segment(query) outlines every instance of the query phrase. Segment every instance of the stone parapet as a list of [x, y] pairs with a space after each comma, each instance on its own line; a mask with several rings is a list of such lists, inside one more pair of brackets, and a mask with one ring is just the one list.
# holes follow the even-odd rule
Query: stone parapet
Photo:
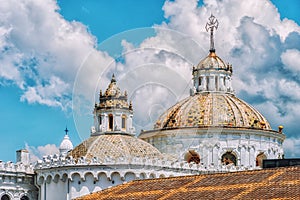
[[3, 172], [20, 173], [20, 172], [28, 174], [34, 174], [34, 166], [30, 164], [31, 165], [24, 165], [24, 164], [20, 162], [16, 163], [10, 162], [12, 161], [4, 162], [0, 161], [0, 172]]

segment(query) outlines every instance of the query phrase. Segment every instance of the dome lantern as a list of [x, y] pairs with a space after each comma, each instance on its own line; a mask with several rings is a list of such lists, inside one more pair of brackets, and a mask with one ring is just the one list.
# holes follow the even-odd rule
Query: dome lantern
[[195, 67], [193, 67], [193, 79], [194, 85], [191, 91], [191, 95], [198, 93], [216, 92], [221, 93], [229, 93], [233, 94], [234, 92], [232, 88], [231, 79], [232, 71], [232, 67], [230, 64], [226, 64], [222, 59], [217, 56], [216, 51], [214, 45], [214, 30], [218, 28], [219, 23], [217, 19], [212, 15], [209, 17], [209, 21], [206, 25], [206, 31], [209, 32], [210, 30], [210, 46], [209, 55], [205, 58], [199, 62], [199, 64]]
[[99, 100], [99, 104], [96, 104], [94, 111], [94, 125], [91, 129], [91, 135], [106, 134], [116, 134], [135, 135], [135, 130], [132, 124], [133, 113], [132, 104], [129, 104], [127, 100], [127, 92], [122, 92], [118, 86], [116, 79], [113, 73], [110, 83], [103, 94], [100, 89]]

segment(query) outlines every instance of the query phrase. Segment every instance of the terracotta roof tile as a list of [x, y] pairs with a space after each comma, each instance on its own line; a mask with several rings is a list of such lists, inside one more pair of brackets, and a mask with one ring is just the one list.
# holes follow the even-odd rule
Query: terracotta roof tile
[[223, 190], [215, 190], [197, 191], [192, 190], [190, 191], [182, 192], [178, 192], [168, 198], [169, 199], [185, 199], [182, 197], [188, 197], [189, 200], [194, 200], [205, 199], [200, 197], [205, 197], [206, 200], [210, 200], [209, 199], [213, 200], [217, 199], [221, 197], [224, 199], [231, 199], [236, 195], [234, 194], [239, 193], [244, 189], [240, 188], [231, 188], [233, 189]]
[[129, 193], [138, 191], [140, 192], [144, 192], [160, 190], [166, 190], [177, 189], [177, 188], [190, 182], [196, 178], [194, 177], [185, 177], [187, 178], [180, 181], [175, 181], [172, 179], [166, 179], [162, 182], [157, 181], [157, 179], [152, 179], [147, 181], [149, 181], [146, 188], [144, 185], [145, 184], [137, 185], [134, 187], [128, 187], [118, 191], [117, 194], [121, 194], [126, 192]]
[[75, 199], [77, 200], [120, 199], [118, 200], [126, 199], [158, 199], [162, 200], [167, 199], [236, 199], [300, 199], [300, 167], [284, 167], [282, 168], [278, 168], [250, 171], [214, 174], [189, 176], [163, 178], [146, 180], [140, 180], [134, 181], [98, 192]]
[[188, 187], [192, 187], [190, 188], [209, 186], [223, 186], [225, 182], [227, 185], [236, 184], [248, 184], [253, 183], [260, 182], [268, 177], [275, 173], [272, 171], [268, 172], [262, 171], [256, 171], [256, 173], [249, 171], [250, 172], [238, 173], [234, 174], [234, 177], [228, 175], [227, 173], [217, 174], [214, 175], [213, 178], [210, 176], [208, 176], [200, 181], [201, 182], [196, 183]]

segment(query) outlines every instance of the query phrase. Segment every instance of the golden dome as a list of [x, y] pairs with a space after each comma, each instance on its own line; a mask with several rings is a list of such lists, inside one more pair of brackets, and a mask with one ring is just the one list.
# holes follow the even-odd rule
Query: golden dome
[[201, 93], [196, 95], [188, 97], [174, 105], [161, 115], [154, 126], [154, 129], [176, 128], [185, 127], [217, 126], [242, 127], [249, 127], [267, 129], [271, 129], [270, 125], [265, 118], [256, 110], [248, 104], [231, 94], [221, 93]]
[[230, 64], [226, 65], [224, 62], [221, 58], [217, 56], [215, 52], [210, 52], [208, 56], [199, 62], [199, 63], [196, 67], [196, 69], [201, 70], [207, 70], [212, 69], [219, 70], [221, 69], [227, 71], [229, 70], [232, 71], [232, 68]]
[[71, 151], [70, 151], [68, 155], [73, 157], [73, 158], [77, 159], [81, 157], [86, 157], [87, 159], [91, 159], [95, 157], [103, 161], [108, 158], [114, 160], [120, 159], [124, 159], [145, 158], [151, 159], [152, 158], [161, 158], [162, 154], [154, 147], [148, 143], [140, 139], [136, 138], [132, 136], [115, 134], [105, 135], [92, 136], [77, 146]]

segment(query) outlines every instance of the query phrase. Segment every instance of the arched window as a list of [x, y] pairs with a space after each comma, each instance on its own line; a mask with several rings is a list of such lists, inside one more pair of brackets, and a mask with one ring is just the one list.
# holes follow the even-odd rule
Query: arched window
[[209, 86], [208, 88], [209, 82], [209, 77], [207, 75], [206, 80], [206, 88], [205, 88], [207, 92], [209, 90]]
[[223, 157], [221, 158], [222, 164], [226, 165], [230, 165], [231, 164], [236, 165], [236, 157], [233, 153], [229, 152], [227, 152], [221, 156]]
[[267, 159], [266, 155], [263, 153], [261, 153], [257, 155], [256, 160], [256, 166], [263, 167], [263, 160]]
[[22, 196], [20, 200], [29, 200], [29, 197], [25, 196]]
[[202, 86], [202, 77], [199, 77], [199, 86]]
[[1, 197], [1, 200], [10, 200], [10, 199], [9, 195], [5, 194]]
[[124, 115], [122, 115], [122, 129], [126, 129], [126, 116]]
[[200, 163], [200, 157], [198, 153], [196, 152], [194, 151], [196, 150], [190, 150], [185, 154], [184, 159], [184, 160], [188, 162], [189, 163], [193, 163], [191, 162], [198, 164]]
[[102, 123], [102, 118], [100, 114], [98, 117], [98, 122], [100, 126]]
[[109, 118], [108, 122], [109, 120], [109, 130], [113, 130], [113, 115], [111, 114], [107, 117]]

